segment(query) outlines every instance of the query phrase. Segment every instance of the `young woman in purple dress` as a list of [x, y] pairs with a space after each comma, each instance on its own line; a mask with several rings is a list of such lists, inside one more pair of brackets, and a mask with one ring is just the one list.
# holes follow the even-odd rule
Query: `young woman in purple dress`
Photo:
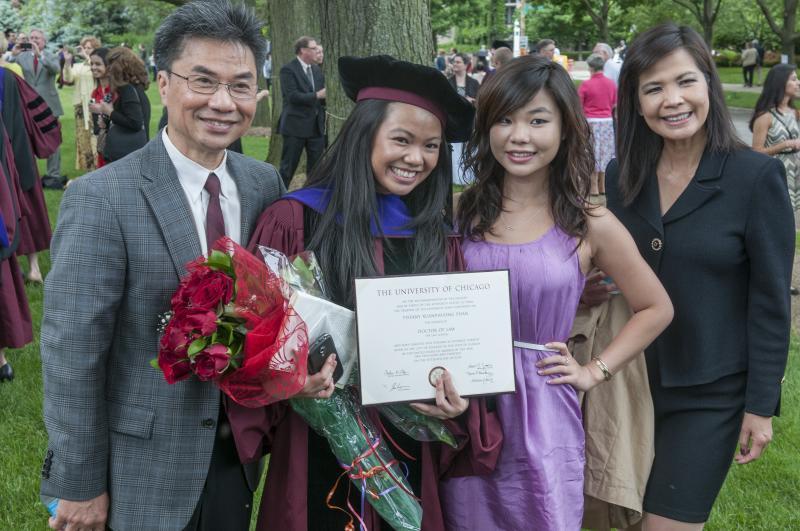
[[[442, 483], [442, 498], [448, 530], [518, 530], [541, 529], [580, 530], [583, 510], [584, 435], [577, 393], [606, 381], [654, 339], [671, 322], [672, 307], [666, 292], [640, 255], [630, 235], [608, 210], [588, 204], [589, 183], [594, 166], [589, 127], [581, 112], [580, 100], [566, 70], [542, 57], [529, 56], [515, 59], [486, 82], [479, 93], [475, 129], [469, 144], [467, 164], [474, 170], [476, 182], [461, 195], [457, 220], [464, 237], [463, 246], [467, 270], [509, 269], [511, 273], [517, 392], [496, 397], [496, 406], [504, 431], [504, 444], [494, 473], [488, 476], [450, 479]], [[577, 364], [565, 345], [584, 285], [585, 275], [595, 266], [612, 276], [635, 314], [603, 353], [584, 366]]]

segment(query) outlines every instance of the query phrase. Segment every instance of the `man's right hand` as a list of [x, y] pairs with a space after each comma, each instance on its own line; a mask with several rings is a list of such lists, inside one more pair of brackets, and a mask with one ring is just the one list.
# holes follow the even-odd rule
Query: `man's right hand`
[[109, 498], [106, 492], [97, 497], [84, 501], [59, 500], [55, 517], [50, 518], [48, 524], [51, 529], [70, 531], [101, 531], [105, 529], [108, 514]]
[[322, 89], [316, 92], [316, 98], [319, 99], [325, 99], [326, 97], [326, 90], [327, 89], [323, 88]]
[[335, 389], [333, 376], [337, 363], [336, 354], [328, 356], [328, 357], [319, 372], [315, 374], [307, 376], [304, 386], [301, 391], [294, 395], [295, 397], [312, 398], [329, 398], [333, 393]]

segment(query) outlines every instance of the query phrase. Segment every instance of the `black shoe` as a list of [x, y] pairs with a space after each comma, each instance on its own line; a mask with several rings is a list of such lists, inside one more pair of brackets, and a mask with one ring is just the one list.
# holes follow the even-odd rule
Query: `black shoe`
[[790, 293], [793, 297], [794, 296], [800, 295], [800, 290], [797, 288], [793, 286], [791, 287], [790, 288]]
[[14, 374], [10, 363], [6, 362], [0, 369], [0, 383], [6, 380], [11, 381], [14, 379]]
[[41, 178], [43, 188], [50, 189], [63, 190], [66, 180], [65, 176], [61, 176], [55, 177], [47, 175]]

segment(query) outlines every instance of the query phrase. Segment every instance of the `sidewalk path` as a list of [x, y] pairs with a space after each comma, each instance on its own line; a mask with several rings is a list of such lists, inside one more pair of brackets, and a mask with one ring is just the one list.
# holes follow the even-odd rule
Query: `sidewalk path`
[[744, 92], [760, 94], [762, 91], [762, 86], [745, 87], [741, 84], [735, 83], [723, 83], [723, 90], [730, 92]]

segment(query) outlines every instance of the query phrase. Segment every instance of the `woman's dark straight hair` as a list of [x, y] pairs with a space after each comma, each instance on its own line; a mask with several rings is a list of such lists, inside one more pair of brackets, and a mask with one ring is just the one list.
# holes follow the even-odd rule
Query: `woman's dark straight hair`
[[[760, 95], [758, 99], [752, 116], [749, 123], [749, 128], [752, 132], [755, 120], [762, 115], [778, 107], [782, 102], [785, 96], [785, 87], [791, 74], [796, 71], [797, 66], [793, 64], [777, 64], [771, 68], [766, 78]], [[794, 108], [794, 99], [790, 97], [789, 104], [790, 108]]]
[[466, 148], [464, 164], [474, 172], [475, 182], [464, 191], [459, 200], [457, 226], [464, 236], [473, 240], [483, 239], [485, 233], [490, 233], [502, 210], [505, 170], [492, 154], [490, 142], [490, 130], [501, 119], [528, 104], [540, 90], [547, 90], [557, 104], [562, 120], [562, 138], [558, 151], [549, 168], [549, 201], [554, 223], [571, 236], [582, 239], [588, 230], [587, 219], [590, 207], [588, 200], [590, 179], [595, 165], [590, 128], [583, 114], [580, 99], [569, 75], [560, 65], [540, 56], [525, 56], [511, 60], [485, 82], [478, 93], [475, 128]]
[[[358, 103], [346, 121], [337, 138], [326, 152], [309, 177], [306, 186], [331, 189], [330, 203], [313, 228], [313, 236], [307, 247], [315, 252], [320, 261], [326, 283], [335, 302], [353, 307], [352, 282], [356, 277], [377, 275], [374, 242], [369, 220], [379, 220], [375, 180], [371, 159], [376, 134], [395, 103], [379, 100], [365, 100]], [[444, 139], [440, 146], [438, 163], [429, 176], [404, 198], [412, 218], [408, 227], [415, 232], [411, 263], [413, 273], [442, 272], [446, 267], [446, 238], [451, 226], [452, 199], [450, 152]]]
[[690, 55], [707, 82], [709, 95], [709, 112], [705, 123], [706, 137], [706, 150], [714, 152], [727, 152], [745, 147], [737, 137], [725, 101], [721, 82], [709, 49], [702, 37], [692, 28], [669, 22], [653, 27], [638, 36], [628, 48], [619, 79], [617, 109], [618, 120], [616, 153], [619, 167], [619, 188], [624, 204], [628, 205], [637, 197], [645, 181], [653, 175], [663, 147], [663, 139], [651, 130], [640, 113], [639, 94], [639, 80], [642, 73], [670, 54], [682, 49]]

